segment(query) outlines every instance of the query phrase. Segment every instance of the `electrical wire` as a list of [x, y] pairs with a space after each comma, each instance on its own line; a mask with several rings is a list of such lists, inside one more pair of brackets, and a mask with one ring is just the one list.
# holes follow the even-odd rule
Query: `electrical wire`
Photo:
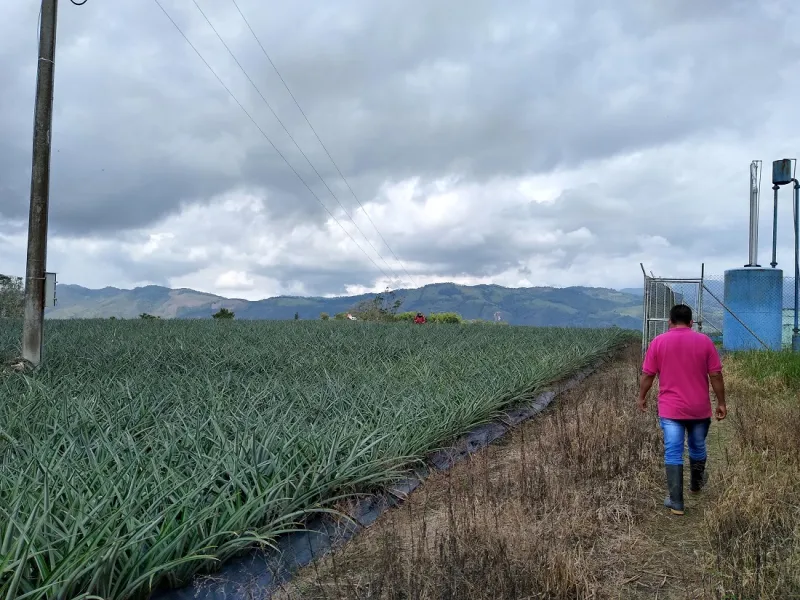
[[397, 262], [398, 262], [414, 287], [416, 286], [411, 275], [408, 271], [403, 263], [391, 247], [374, 222], [363, 205], [345, 176], [323, 142], [304, 111], [275, 64], [248, 20], [240, 8], [236, 0], [231, 0], [258, 45], [292, 99], [318, 141], [359, 206], [378, 234], [381, 239]]
[[395, 275], [394, 270], [391, 266], [372, 243], [369, 238], [358, 225], [331, 188], [305, 153], [254, 81], [247, 71], [243, 66], [229, 46], [196, 0], [192, 0], [194, 5], [203, 17], [216, 36], [264, 103], [281, 126], [286, 134], [312, 169], [322, 183], [345, 214], [355, 227], [358, 232], [362, 235], [374, 252], [390, 271]]
[[324, 204], [319, 197], [264, 131], [258, 123], [202, 55], [195, 45], [190, 40], [159, 0], [153, 0], [155, 2], [172, 24], [226, 91], [254, 125], [275, 151], [291, 170], [332, 219], [370, 261], [388, 280], [393, 279], [372, 258], [344, 227], [341, 223]]

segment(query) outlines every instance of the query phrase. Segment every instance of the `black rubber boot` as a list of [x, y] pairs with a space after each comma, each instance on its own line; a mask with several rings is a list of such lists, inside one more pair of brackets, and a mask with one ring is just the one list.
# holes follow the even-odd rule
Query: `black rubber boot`
[[700, 492], [708, 481], [708, 475], [705, 470], [706, 464], [706, 460], [694, 460], [690, 459], [690, 491], [694, 493]]
[[671, 513], [675, 515], [684, 515], [683, 486], [683, 475], [684, 465], [666, 465], [666, 476], [669, 493], [664, 502], [664, 506], [670, 509]]

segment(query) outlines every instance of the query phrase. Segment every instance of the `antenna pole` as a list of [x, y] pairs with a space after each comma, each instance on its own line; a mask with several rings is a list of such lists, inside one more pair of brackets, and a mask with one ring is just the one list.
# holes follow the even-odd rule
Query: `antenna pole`
[[57, 13], [58, 0], [42, 0], [35, 102], [32, 168], [24, 308], [24, 319], [22, 341], [22, 357], [36, 368], [40, 365], [42, 358], [44, 313], [44, 292], [46, 261], [49, 197], [51, 141]]
[[758, 243], [760, 188], [761, 161], [753, 160], [750, 166], [750, 215], [749, 238], [749, 261], [746, 267], [758, 267]]
[[794, 178], [794, 198], [793, 215], [795, 240], [794, 238], [795, 262], [794, 294], [794, 306], [792, 344], [792, 351], [796, 353], [800, 351], [800, 250], [800, 182]]
[[771, 267], [774, 268], [777, 266], [777, 239], [778, 217], [778, 195], [779, 187], [778, 183], [773, 185], [774, 197], [773, 226], [772, 253]]

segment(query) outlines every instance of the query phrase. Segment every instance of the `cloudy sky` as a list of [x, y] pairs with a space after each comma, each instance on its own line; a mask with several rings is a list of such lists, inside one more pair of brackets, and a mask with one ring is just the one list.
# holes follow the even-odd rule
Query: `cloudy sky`
[[[800, 17], [800, 5], [793, 1], [609, 0], [605, 1], [361, 0], [236, 0], [276, 67], [277, 74], [231, 0], [159, 0], [234, 95], [230, 96], [153, 0], [89, 0], [82, 8], [62, 0], [59, 13], [48, 266], [64, 282], [92, 287], [161, 284], [254, 299], [279, 294], [329, 294], [448, 281], [516, 286], [555, 285], [631, 286], [641, 284], [640, 262], [664, 276], [697, 276], [702, 261], [711, 274], [746, 263], [749, 161], [764, 160], [760, 263], [769, 263], [771, 200], [769, 164], [775, 159], [800, 155], [799, 79], [800, 39], [791, 25]], [[0, 273], [24, 274], [37, 39], [37, 2], [13, 2], [5, 6], [0, 33]], [[778, 260], [789, 270], [792, 257], [790, 190], [784, 190]], [[282, 76], [334, 160], [333, 164], [281, 81]], [[230, 57], [198, 5], [236, 57]]]

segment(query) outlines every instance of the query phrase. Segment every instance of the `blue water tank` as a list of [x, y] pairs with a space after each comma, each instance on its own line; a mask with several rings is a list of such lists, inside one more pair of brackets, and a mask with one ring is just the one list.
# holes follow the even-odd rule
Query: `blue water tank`
[[[729, 270], [724, 273], [724, 301], [727, 307], [762, 341], [771, 349], [780, 350], [782, 346], [782, 323], [783, 271], [779, 269], [750, 267]], [[764, 349], [760, 342], [734, 317], [726, 310], [723, 317], [723, 348], [731, 351]]]

